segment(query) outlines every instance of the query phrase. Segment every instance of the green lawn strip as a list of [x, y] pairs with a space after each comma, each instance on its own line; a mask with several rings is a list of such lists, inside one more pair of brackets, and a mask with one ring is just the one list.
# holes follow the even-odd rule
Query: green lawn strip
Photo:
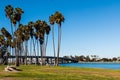
[[28, 80], [26, 79], [31, 80], [119, 80], [120, 78], [120, 70], [116, 70], [100, 69], [85, 68], [81, 68], [67, 67], [55, 67], [51, 66], [51, 67], [46, 66], [42, 66], [38, 65], [37, 66], [33, 65], [22, 65], [19, 67], [17, 67], [23, 71], [17, 72], [5, 72], [4, 69], [5, 66], [1, 65], [0, 68], [0, 79], [8, 78], [12, 78], [14, 80]]

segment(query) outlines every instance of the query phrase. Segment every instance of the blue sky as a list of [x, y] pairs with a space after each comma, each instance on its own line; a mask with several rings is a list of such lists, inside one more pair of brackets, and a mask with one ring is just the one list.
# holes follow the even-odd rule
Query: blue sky
[[[26, 24], [30, 21], [35, 21], [39, 19], [48, 21], [48, 17], [56, 11], [60, 11], [64, 16], [65, 17], [65, 21], [62, 25], [62, 40], [60, 56], [69, 55], [98, 55], [101, 57], [115, 57], [120, 56], [120, 0], [0, 0], [0, 27], [6, 27], [10, 32], [10, 25], [9, 20], [5, 17], [4, 8], [5, 6], [9, 4], [13, 6], [14, 7], [19, 7], [23, 9], [24, 10], [24, 14], [22, 16], [21, 23]], [[48, 48], [47, 46], [47, 55], [53, 55], [52, 42], [52, 37], [50, 33]], [[57, 35], [57, 26], [55, 26], [56, 33]]]

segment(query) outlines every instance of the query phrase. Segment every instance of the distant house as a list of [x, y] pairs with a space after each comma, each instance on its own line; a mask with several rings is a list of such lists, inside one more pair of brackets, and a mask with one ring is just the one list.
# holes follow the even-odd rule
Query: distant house
[[119, 58], [118, 56], [117, 61], [120, 61], [120, 57]]

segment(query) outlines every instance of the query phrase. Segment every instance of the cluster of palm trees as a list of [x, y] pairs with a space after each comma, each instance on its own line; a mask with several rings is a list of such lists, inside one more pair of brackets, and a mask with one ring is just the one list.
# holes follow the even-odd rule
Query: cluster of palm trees
[[[1, 29], [0, 40], [0, 46], [6, 45], [10, 50], [11, 55], [15, 55], [16, 56], [15, 65], [18, 66], [19, 66], [19, 65], [21, 61], [22, 60], [18, 57], [21, 56], [25, 56], [25, 60], [24, 63], [27, 64], [28, 49], [29, 51], [30, 49], [30, 54], [28, 55], [35, 55], [35, 56], [39, 54], [40, 56], [41, 54], [41, 63], [42, 65], [46, 63], [45, 62], [43, 58], [43, 55], [44, 57], [46, 53], [46, 49], [48, 41], [48, 36], [50, 32], [51, 28], [50, 27], [46, 21], [38, 20], [34, 22], [33, 21], [29, 21], [27, 25], [24, 25], [20, 23], [21, 17], [24, 12], [23, 11], [21, 8], [14, 8], [10, 5], [7, 5], [5, 8], [5, 13], [6, 17], [10, 20], [11, 26], [11, 33], [8, 32], [4, 27]], [[54, 14], [49, 17], [49, 21], [52, 26], [53, 39], [53, 43], [54, 57], [56, 57], [54, 37], [54, 28], [53, 26], [56, 22], [58, 25], [58, 44], [57, 59], [55, 59], [55, 65], [58, 65], [58, 60], [60, 51], [61, 35], [61, 24], [64, 20], [64, 18], [62, 14], [57, 11]], [[30, 44], [27, 43], [31, 42], [30, 43]], [[40, 53], [39, 51], [40, 49]]]

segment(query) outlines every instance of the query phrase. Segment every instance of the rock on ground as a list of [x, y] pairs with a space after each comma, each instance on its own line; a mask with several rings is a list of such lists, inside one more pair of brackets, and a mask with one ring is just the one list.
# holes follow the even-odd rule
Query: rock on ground
[[11, 66], [7, 66], [6, 68], [5, 66], [5, 71], [8, 72], [15, 72], [20, 71], [22, 70], [15, 68], [17, 67]]

